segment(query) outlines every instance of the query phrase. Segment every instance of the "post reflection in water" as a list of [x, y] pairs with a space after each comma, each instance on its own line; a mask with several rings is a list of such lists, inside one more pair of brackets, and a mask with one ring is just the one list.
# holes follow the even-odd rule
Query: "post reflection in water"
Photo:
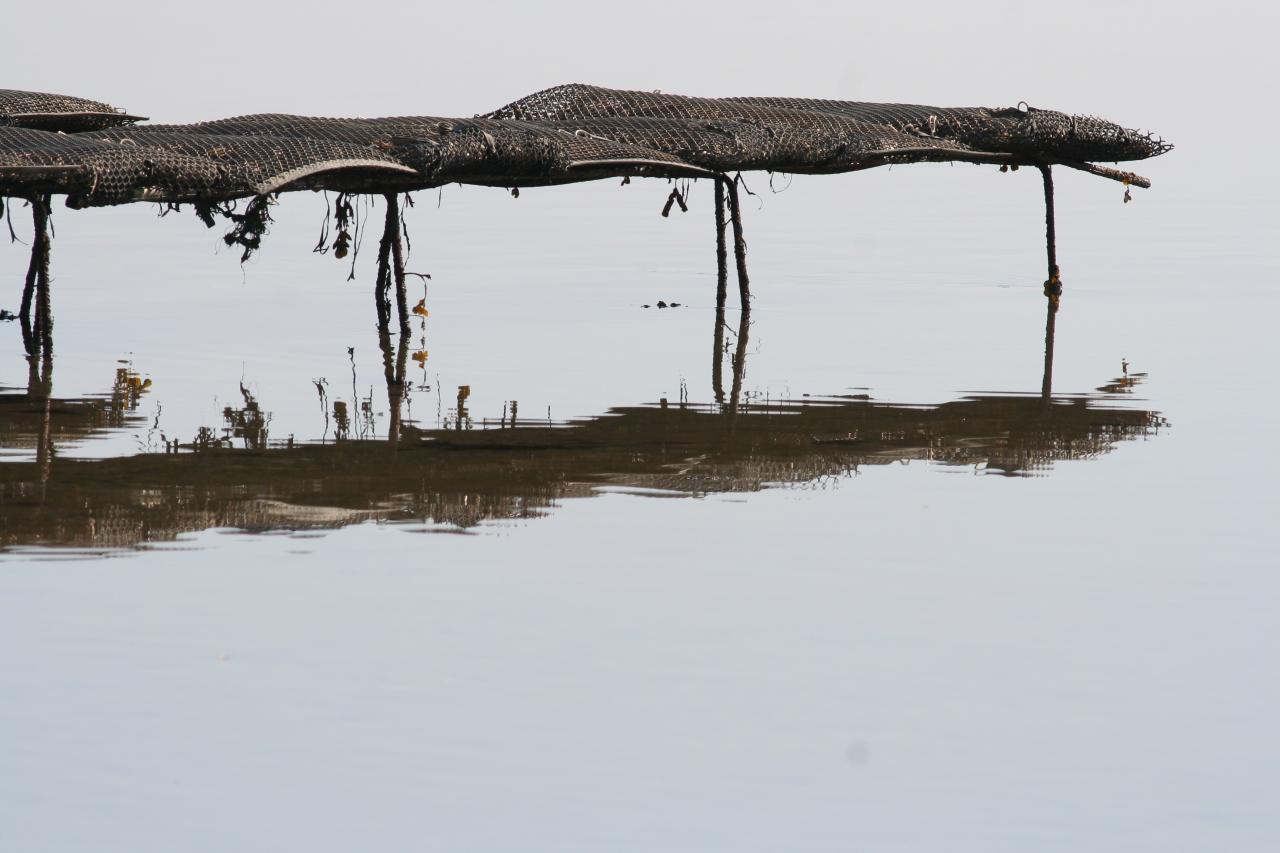
[[1046, 300], [1046, 319], [1044, 353], [1044, 363], [1041, 394], [1044, 399], [1048, 400], [1052, 392], [1054, 344], [1056, 329], [1056, 319], [1058, 311], [1058, 302], [1056, 298], [1051, 297]]
[[[751, 315], [742, 310], [732, 344], [727, 344], [724, 307], [716, 310], [712, 375], [715, 403], [622, 407], [563, 425], [517, 421], [515, 400], [499, 420], [473, 419], [467, 407], [470, 386], [459, 386], [455, 408], [426, 429], [404, 415], [414, 386], [405, 377], [410, 335], [392, 336], [387, 315], [377, 328], [389, 409], [387, 438], [376, 438], [371, 400], [352, 397], [364, 413], [354, 437], [346, 402], [333, 400], [330, 423], [326, 380], [316, 380], [325, 436], [316, 444], [269, 438], [270, 413], [241, 385], [243, 408], [226, 407], [221, 432], [205, 427], [188, 443], [166, 439], [151, 452], [100, 460], [58, 459], [58, 447], [89, 439], [108, 429], [146, 429], [137, 402], [150, 388], [130, 367], [119, 367], [111, 395], [80, 399], [52, 398], [52, 358], [31, 359], [26, 390], [0, 392], [0, 445], [13, 460], [0, 463], [0, 549], [37, 545], [99, 549], [128, 548], [214, 527], [258, 531], [333, 528], [372, 519], [405, 523], [411, 529], [470, 528], [485, 520], [537, 518], [566, 498], [592, 496], [599, 486], [665, 490], [674, 495], [744, 492], [855, 475], [861, 467], [913, 460], [1003, 475], [1046, 473], [1059, 460], [1099, 458], [1124, 441], [1153, 434], [1167, 423], [1157, 412], [1115, 406], [1116, 396], [1130, 393], [1143, 375], [1127, 373], [1087, 395], [1051, 396], [1054, 316], [1051, 306], [1046, 328], [1044, 375], [1040, 394], [973, 396], [936, 405], [885, 405], [862, 395], [766, 401], [743, 398]], [[731, 389], [724, 393], [722, 360], [730, 357]]]

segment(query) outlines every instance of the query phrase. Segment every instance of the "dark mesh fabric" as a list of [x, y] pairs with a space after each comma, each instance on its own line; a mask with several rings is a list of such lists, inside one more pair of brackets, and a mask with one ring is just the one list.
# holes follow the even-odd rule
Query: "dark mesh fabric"
[[748, 117], [695, 120], [653, 118], [597, 118], [547, 122], [545, 126], [574, 130], [661, 150], [713, 172], [761, 170], [819, 174], [846, 172], [892, 163], [929, 161], [1007, 162], [1008, 156], [977, 151], [951, 141], [912, 136], [876, 125], [869, 133], [865, 124], [811, 115], [800, 116], [796, 121], [766, 123]]
[[101, 129], [129, 123], [140, 120], [109, 104], [71, 96], [0, 89], [0, 126], [21, 127], [54, 131], [75, 132]]
[[[479, 119], [455, 119], [435, 126], [434, 132], [411, 139], [397, 138], [399, 156], [428, 176], [434, 184], [457, 182], [512, 186], [565, 183], [623, 174], [679, 176], [707, 174], [675, 154], [611, 136], [526, 122]], [[407, 144], [421, 160], [404, 151]]]
[[[535, 93], [488, 114], [490, 118], [548, 121], [593, 118], [636, 118], [734, 119], [758, 124], [773, 133], [822, 132], [840, 137], [848, 144], [865, 151], [944, 147], [980, 151], [1048, 162], [1140, 159], [1164, 153], [1169, 147], [1159, 139], [1097, 119], [1035, 109], [942, 108], [897, 104], [878, 104], [793, 98], [738, 98], [714, 99], [610, 89], [571, 83]], [[802, 171], [822, 159], [820, 143], [813, 152], [800, 151], [794, 167], [778, 166], [785, 171]]]
[[284, 114], [255, 114], [182, 125], [140, 125], [135, 129], [140, 132], [187, 133], [210, 135], [268, 136], [294, 138], [316, 138], [367, 146], [388, 150], [395, 138], [440, 134], [448, 131], [456, 120], [429, 116], [369, 118], [336, 118], [303, 116]]
[[131, 121], [105, 104], [55, 96], [0, 90], [0, 195], [66, 192], [73, 207], [141, 201], [221, 201], [288, 190], [329, 189], [350, 193], [389, 193], [428, 188], [452, 182], [518, 187], [554, 184], [616, 176], [699, 177], [751, 170], [833, 174], [897, 163], [960, 161], [1010, 164], [1074, 163], [1149, 158], [1169, 149], [1161, 140], [1097, 119], [1035, 109], [950, 108], [790, 98], [697, 98], [572, 84], [537, 92], [487, 115], [468, 119], [416, 116], [354, 119], [258, 114], [185, 125], [142, 125], [90, 130], [71, 136], [3, 125], [60, 115], [69, 124]]
[[1145, 159], [1165, 153], [1172, 147], [1152, 134], [1132, 130], [1092, 116], [1078, 116], [1036, 108], [943, 108], [904, 104], [884, 104], [796, 98], [728, 98], [727, 101], [761, 107], [810, 110], [849, 116], [860, 120], [885, 123], [901, 130], [956, 140], [982, 150], [1005, 152], [1041, 161], [1124, 161]]
[[179, 137], [193, 133], [210, 138], [249, 138], [258, 136], [309, 141], [324, 140], [356, 147], [412, 168], [418, 177], [393, 182], [398, 189], [420, 189], [452, 182], [494, 184], [506, 186], [558, 183], [583, 180], [604, 170], [612, 174], [698, 174], [702, 171], [672, 154], [627, 143], [524, 122], [415, 116], [357, 119], [322, 118], [276, 114], [259, 114], [187, 125], [140, 126], [129, 130], [136, 139], [146, 140], [152, 132]]
[[679, 176], [709, 176], [709, 172], [679, 152], [653, 144], [653, 139], [637, 136], [629, 139], [621, 134], [597, 133], [585, 127], [549, 127], [549, 131], [559, 146], [564, 150], [570, 173], [603, 169], [622, 168], [629, 164], [641, 170], [643, 174]]
[[[633, 173], [694, 174], [698, 169], [723, 172], [755, 169], [821, 173], [848, 171], [886, 163], [931, 160], [1004, 161], [951, 140], [923, 137], [829, 113], [757, 108], [708, 99], [691, 99], [566, 86], [576, 97], [554, 109], [512, 109], [481, 118], [395, 117], [368, 119], [339, 119], [270, 114], [245, 116], [184, 126], [156, 126], [155, 131], [317, 137], [360, 143], [391, 151], [404, 138], [418, 142], [411, 153], [397, 152], [396, 156], [423, 172], [426, 186], [455, 181], [505, 184], [578, 180], [609, 165], [628, 173], [623, 164], [643, 159], [655, 164], [647, 170], [637, 167]], [[598, 167], [568, 170], [551, 151], [572, 147], [579, 153], [564, 152], [570, 161], [598, 158]], [[673, 98], [683, 117], [612, 117], [616, 113], [670, 113]], [[593, 139], [596, 150], [586, 154], [586, 141], [568, 141], [547, 131], [569, 132], [579, 140]], [[606, 141], [633, 147], [606, 152], [598, 147]], [[607, 93], [593, 100], [582, 93]]]
[[[484, 171], [475, 167], [477, 161], [488, 160], [488, 174], [551, 170], [559, 167], [534, 140], [498, 123], [499, 131], [487, 134], [476, 131], [474, 121], [424, 116], [348, 119], [275, 114], [256, 114], [185, 125], [140, 126], [134, 129], [141, 141], [154, 133], [178, 139], [193, 135], [212, 140], [222, 139], [251, 149], [255, 139], [270, 138], [285, 144], [291, 139], [301, 146], [321, 142], [397, 163], [411, 171], [372, 191], [404, 191], [427, 188], [448, 182], [443, 173], [478, 174]], [[306, 182], [310, 188], [347, 189], [314, 179]]]
[[411, 182], [417, 173], [388, 154], [368, 146], [311, 137], [290, 137], [211, 135], [158, 130], [144, 127], [109, 130], [90, 134], [92, 138], [124, 145], [135, 145], [208, 160], [220, 165], [225, 175], [225, 197], [232, 198], [251, 193], [266, 194], [288, 187], [293, 189], [315, 187], [357, 190], [372, 181]]
[[[0, 176], [5, 176], [0, 193], [26, 195], [35, 192], [67, 193], [70, 206], [106, 205], [137, 201], [185, 201], [209, 196], [227, 183], [227, 171], [211, 160], [149, 147], [108, 142], [81, 136], [18, 128], [0, 128]], [[44, 172], [61, 177], [40, 179]]]
[[495, 111], [488, 117], [553, 123], [660, 148], [715, 171], [763, 170], [808, 173], [832, 173], [850, 171], [886, 164], [938, 160], [1006, 162], [1011, 159], [1006, 153], [976, 149], [959, 141], [899, 129], [884, 123], [867, 121], [836, 113], [733, 101], [615, 90], [575, 84], [542, 91]]

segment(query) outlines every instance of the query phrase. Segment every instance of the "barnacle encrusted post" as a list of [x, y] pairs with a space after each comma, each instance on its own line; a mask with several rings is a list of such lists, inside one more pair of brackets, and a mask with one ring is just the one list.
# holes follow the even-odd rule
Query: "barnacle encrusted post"
[[723, 312], [726, 301], [727, 279], [727, 258], [726, 235], [725, 206], [725, 189], [722, 181], [715, 180], [715, 210], [716, 232], [717, 282], [716, 303], [718, 311]]
[[36, 355], [35, 337], [33, 332], [32, 311], [37, 277], [40, 264], [39, 238], [40, 234], [40, 221], [39, 214], [35, 212], [36, 202], [30, 199], [35, 225], [35, 237], [32, 244], [28, 269], [24, 281], [19, 316], [24, 347], [28, 355], [32, 357]]
[[740, 202], [736, 180], [731, 180], [723, 176], [719, 181], [727, 190], [727, 198], [734, 238], [734, 250], [739, 288], [741, 309], [745, 312], [749, 310], [750, 286], [746, 265], [746, 247], [740, 213]]
[[716, 234], [717, 279], [715, 322], [713, 337], [712, 383], [715, 400], [719, 405], [724, 403], [723, 374], [723, 365], [725, 314], [727, 295], [727, 256], [724, 182], [718, 178], [714, 181], [715, 187], [715, 212]]
[[410, 334], [406, 289], [403, 244], [401, 238], [401, 225], [398, 196], [393, 192], [383, 195], [387, 206], [383, 235], [380, 242], [377, 266], [377, 282], [375, 286], [375, 302], [379, 325], [390, 325], [390, 289], [394, 282], [400, 334], [403, 339]]
[[1056, 254], [1056, 235], [1054, 190], [1051, 165], [1042, 164], [1038, 166], [1042, 176], [1044, 192], [1045, 206], [1047, 265], [1048, 276], [1044, 285], [1044, 292], [1050, 303], [1051, 312], [1057, 311], [1062, 291], [1062, 286]]
[[36, 357], [43, 351], [47, 358], [52, 352], [52, 320], [49, 271], [50, 247], [48, 223], [51, 198], [48, 194], [33, 196], [28, 200], [33, 212], [33, 223], [34, 233], [28, 270], [25, 280], [19, 315], [24, 347], [29, 356]]
[[388, 207], [388, 227], [394, 227], [391, 245], [392, 269], [394, 278], [396, 301], [400, 335], [402, 340], [407, 339], [411, 332], [409, 322], [409, 311], [407, 303], [406, 280], [402, 234], [403, 225], [397, 195], [393, 193], [386, 196]]
[[380, 329], [388, 326], [390, 313], [390, 303], [389, 292], [391, 280], [390, 264], [392, 217], [391, 207], [388, 207], [383, 233], [380, 240], [376, 268], [376, 281], [374, 291], [374, 298], [378, 325]]
[[724, 349], [725, 307], [721, 305], [716, 308], [713, 338], [712, 385], [714, 397], [717, 404], [724, 404], [723, 373], [722, 365]]

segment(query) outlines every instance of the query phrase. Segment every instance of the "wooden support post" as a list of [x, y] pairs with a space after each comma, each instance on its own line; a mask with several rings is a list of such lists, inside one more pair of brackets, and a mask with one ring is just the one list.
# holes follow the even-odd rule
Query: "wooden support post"
[[401, 337], [408, 337], [411, 332], [409, 322], [409, 311], [407, 302], [405, 264], [402, 237], [402, 226], [397, 195], [393, 193], [385, 196], [388, 207], [386, 227], [391, 236], [391, 246], [392, 268], [400, 333]]
[[51, 301], [50, 257], [51, 248], [48, 230], [48, 216], [50, 200], [47, 195], [42, 201], [41, 206], [43, 211], [41, 227], [41, 241], [42, 245], [41, 258], [36, 290], [36, 330], [44, 359], [51, 359], [53, 343], [53, 321]]
[[393, 359], [393, 349], [391, 343], [389, 323], [389, 318], [380, 317], [378, 324], [378, 341], [383, 363], [385, 383], [389, 392], [396, 381], [395, 365]]
[[38, 240], [34, 240], [30, 252], [30, 260], [22, 294], [19, 316], [24, 347], [29, 357], [34, 358], [38, 355], [35, 335], [32, 320], [32, 312], [36, 283], [40, 261], [39, 255]]
[[723, 367], [725, 312], [727, 297], [727, 258], [724, 179], [719, 178], [715, 179], [715, 201], [717, 280], [715, 322], [713, 337], [712, 383], [715, 400], [719, 404], [724, 404]]
[[715, 312], [715, 323], [713, 339], [712, 386], [715, 400], [717, 404], [724, 404], [723, 371], [725, 309], [724, 304], [719, 304]]
[[1042, 175], [1044, 191], [1045, 207], [1047, 263], [1048, 277], [1044, 286], [1045, 296], [1049, 299], [1052, 311], [1057, 311], [1062, 291], [1062, 286], [1056, 252], [1056, 236], [1054, 190], [1051, 166], [1047, 165], [1038, 166]]
[[380, 330], [388, 326], [390, 318], [390, 308], [389, 291], [392, 277], [391, 268], [391, 250], [396, 219], [393, 206], [389, 206], [384, 227], [384, 231], [380, 241], [377, 265], [377, 277], [374, 292], [375, 305], [378, 325]]
[[717, 284], [716, 301], [717, 309], [722, 311], [725, 306], [727, 294], [727, 261], [724, 178], [715, 180], [715, 212], [717, 247], [716, 251], [717, 263]]
[[20, 310], [20, 320], [25, 350], [31, 357], [43, 352], [47, 358], [52, 355], [52, 319], [49, 270], [50, 248], [48, 221], [51, 199], [48, 195], [33, 197], [29, 199], [33, 214], [34, 235], [29, 266], [25, 281]]
[[727, 190], [730, 215], [734, 238], [734, 251], [737, 269], [741, 308], [744, 312], [749, 310], [750, 292], [750, 287], [746, 264], [746, 248], [741, 219], [739, 196], [736, 181], [723, 177], [722, 182]]

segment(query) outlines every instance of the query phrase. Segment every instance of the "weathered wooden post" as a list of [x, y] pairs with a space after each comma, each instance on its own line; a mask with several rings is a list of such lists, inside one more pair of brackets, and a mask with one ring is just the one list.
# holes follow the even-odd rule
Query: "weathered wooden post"
[[746, 264], [746, 245], [743, 233], [740, 211], [740, 203], [736, 180], [722, 178], [720, 182], [726, 187], [727, 191], [730, 216], [734, 238], [734, 250], [738, 280], [741, 306], [743, 311], [749, 310], [750, 292], [750, 287]]
[[1062, 286], [1056, 254], [1056, 237], [1054, 191], [1051, 165], [1039, 165], [1039, 169], [1042, 175], [1045, 203], [1046, 241], [1048, 275], [1044, 287], [1045, 296], [1049, 299], [1052, 314], [1057, 311], [1062, 290]]
[[34, 235], [29, 266], [25, 281], [19, 315], [24, 345], [29, 356], [37, 356], [43, 350], [47, 357], [52, 354], [52, 320], [49, 267], [50, 255], [50, 243], [48, 223], [51, 198], [48, 194], [28, 198], [33, 212]]
[[727, 290], [727, 260], [724, 179], [717, 178], [715, 182], [715, 209], [717, 248], [716, 252], [717, 262], [717, 286], [716, 301], [717, 309], [723, 311], [726, 302]]

